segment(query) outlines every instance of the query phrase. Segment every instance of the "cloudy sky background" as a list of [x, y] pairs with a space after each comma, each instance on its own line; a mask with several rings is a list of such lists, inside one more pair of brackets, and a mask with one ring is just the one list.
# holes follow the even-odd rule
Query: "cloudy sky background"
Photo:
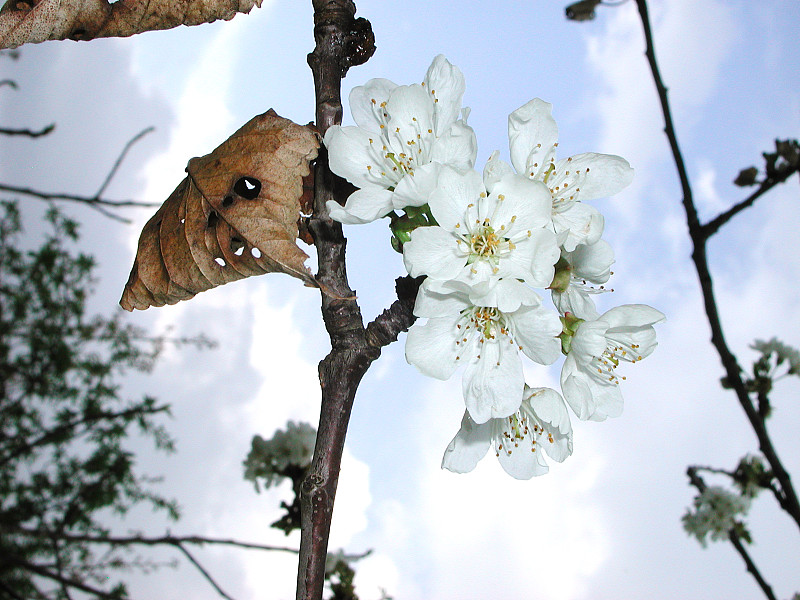
[[[441, 454], [456, 431], [463, 411], [459, 376], [446, 383], [425, 379], [404, 361], [402, 336], [369, 371], [356, 398], [336, 506], [331, 546], [374, 553], [358, 565], [358, 591], [365, 600], [379, 597], [379, 586], [399, 600], [517, 597], [548, 600], [576, 600], [760, 598], [761, 594], [730, 546], [716, 543], [704, 551], [681, 530], [680, 518], [693, 495], [684, 471], [692, 462], [730, 468], [757, 444], [733, 396], [719, 389], [720, 368], [703, 314], [674, 173], [634, 3], [600, 10], [596, 22], [567, 23], [559, 2], [452, 3], [409, 0], [400, 4], [362, 0], [358, 14], [371, 20], [379, 50], [367, 64], [349, 71], [344, 92], [374, 76], [402, 83], [420, 82], [433, 56], [441, 52], [462, 69], [479, 145], [478, 169], [495, 148], [507, 156], [506, 115], [535, 96], [552, 102], [560, 131], [559, 157], [593, 150], [625, 156], [637, 170], [633, 185], [616, 197], [594, 203], [606, 216], [605, 236], [617, 253], [612, 293], [599, 298], [601, 311], [622, 303], [647, 303], [667, 313], [655, 355], [627, 370], [624, 416], [604, 423], [575, 423], [575, 454], [545, 476], [524, 483], [510, 479], [489, 455], [472, 474], [458, 476], [439, 469]], [[88, 43], [54, 42], [23, 48], [19, 61], [0, 61], [0, 78], [14, 78], [22, 89], [0, 93], [0, 123], [35, 128], [56, 121], [56, 131], [43, 140], [4, 139], [0, 151], [0, 181], [88, 195], [96, 191], [126, 140], [148, 125], [157, 127], [130, 154], [106, 195], [162, 202], [180, 181], [188, 158], [208, 153], [248, 119], [271, 108], [301, 124], [313, 120], [313, 86], [305, 57], [313, 48], [311, 3], [264, 1], [263, 7], [230, 22]], [[200, 295], [190, 302], [131, 315], [130, 320], [159, 332], [170, 326], [182, 334], [205, 333], [221, 343], [215, 351], [167, 352], [154, 375], [127, 380], [129, 394], [150, 393], [172, 403], [178, 454], [166, 458], [141, 448], [141, 470], [165, 476], [161, 491], [180, 500], [185, 518], [173, 525], [144, 511], [132, 514], [117, 531], [193, 533], [278, 544], [298, 544], [270, 527], [288, 487], [255, 494], [240, 468], [254, 433], [268, 437], [289, 419], [316, 421], [319, 399], [316, 364], [330, 349], [319, 314], [319, 294], [278, 274], [239, 282]], [[796, 1], [667, 0], [651, 4], [657, 50], [701, 216], [706, 220], [747, 195], [729, 183], [740, 169], [759, 162], [776, 137], [800, 137], [800, 67], [795, 40], [800, 18]], [[800, 347], [800, 261], [794, 244], [800, 216], [796, 177], [725, 228], [711, 243], [710, 258], [728, 341], [745, 366], [755, 358], [747, 344], [776, 335]], [[204, 549], [197, 556], [236, 600], [292, 598], [296, 563], [292, 557], [241, 550]], [[120, 225], [84, 208], [68, 208], [84, 222], [83, 242], [101, 261], [94, 310], [115, 311], [148, 211], [129, 212], [136, 225]], [[347, 228], [350, 281], [368, 321], [392, 302], [394, 278], [403, 273], [401, 258], [389, 248], [386, 223]], [[793, 523], [764, 495], [751, 510], [752, 554], [780, 599], [800, 591], [800, 541]], [[189, 565], [130, 580], [134, 598], [158, 600], [218, 598]], [[778, 385], [770, 430], [788, 469], [800, 478], [799, 404], [794, 380]], [[559, 369], [529, 368], [529, 383], [557, 387]], [[29, 226], [33, 232], [38, 208], [33, 204]]]

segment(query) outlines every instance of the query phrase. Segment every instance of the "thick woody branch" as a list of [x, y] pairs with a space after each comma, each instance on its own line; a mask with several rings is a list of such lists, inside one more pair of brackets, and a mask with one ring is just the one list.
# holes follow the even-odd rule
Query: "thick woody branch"
[[746, 388], [741, 376], [742, 370], [726, 342], [716, 301], [707, 256], [707, 244], [708, 236], [699, 222], [690, 184], [673, 124], [666, 88], [661, 77], [655, 53], [646, 0], [636, 0], [642, 23], [646, 42], [646, 55], [658, 94], [665, 122], [665, 133], [669, 141], [681, 184], [683, 199], [689, 233], [693, 243], [692, 257], [698, 276], [706, 312], [711, 331], [711, 340], [719, 355], [727, 378], [757, 437], [760, 450], [767, 460], [781, 488], [783, 501], [779, 503], [800, 527], [800, 502], [789, 475], [781, 461], [766, 429], [764, 421], [760, 416]]
[[[343, 201], [341, 181], [329, 171], [326, 153], [322, 149], [315, 166], [315, 192], [313, 213], [307, 226], [314, 239], [318, 257], [317, 279], [322, 285], [322, 315], [332, 346], [330, 353], [318, 366], [322, 393], [322, 404], [314, 455], [309, 472], [301, 487], [301, 541], [298, 571], [297, 598], [307, 600], [322, 599], [329, 533], [344, 443], [356, 389], [368, 367], [381, 354], [379, 349], [367, 343], [361, 312], [347, 279], [345, 260], [346, 243], [340, 224], [331, 220], [326, 207], [327, 201]], [[307, 57], [315, 82], [317, 128], [323, 137], [329, 126], [342, 122], [341, 81], [350, 66], [364, 63], [375, 50], [370, 24], [362, 19], [355, 20], [355, 4], [350, 0], [313, 0], [316, 49]]]

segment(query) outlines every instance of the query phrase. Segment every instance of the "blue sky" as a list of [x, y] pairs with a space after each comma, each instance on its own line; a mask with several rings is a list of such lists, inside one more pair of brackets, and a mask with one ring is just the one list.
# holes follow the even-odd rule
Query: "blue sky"
[[[549, 600], [760, 598], [760, 593], [731, 548], [719, 543], [704, 551], [680, 529], [680, 517], [693, 496], [683, 471], [690, 462], [730, 468], [757, 445], [734, 398], [718, 389], [721, 368], [708, 339], [680, 205], [680, 191], [671, 162], [634, 3], [600, 10], [594, 23], [569, 23], [558, 2], [364, 2], [357, 8], [373, 24], [378, 51], [367, 64], [349, 71], [344, 92], [374, 76], [405, 83], [420, 82], [431, 59], [441, 52], [462, 69], [479, 145], [478, 169], [495, 148], [507, 156], [506, 115], [535, 96], [552, 102], [560, 133], [560, 157], [590, 151], [620, 154], [637, 169], [633, 185], [612, 199], [593, 202], [606, 215], [605, 237], [616, 251], [612, 294], [601, 297], [601, 311], [618, 304], [647, 303], [668, 314], [658, 331], [660, 346], [649, 359], [628, 369], [623, 416], [603, 423], [576, 422], [574, 455], [547, 475], [527, 482], [511, 481], [489, 455], [472, 474], [458, 476], [438, 469], [442, 452], [458, 428], [463, 408], [458, 377], [446, 383], [425, 379], [404, 361], [402, 340], [386, 350], [365, 378], [354, 405], [331, 542], [352, 552], [375, 549], [359, 566], [359, 592], [365, 600], [378, 597], [378, 585], [401, 600], [515, 597]], [[313, 119], [313, 86], [304, 56], [313, 49], [311, 3], [265, 1], [262, 8], [228, 22], [90, 43], [54, 42], [23, 48], [19, 62], [0, 62], [3, 76], [17, 78], [22, 90], [0, 94], [2, 123], [34, 127], [57, 121], [57, 131], [44, 141], [5, 140], [0, 151], [1, 180], [91, 195], [127, 139], [148, 125], [157, 129], [132, 151], [108, 195], [162, 202], [180, 181], [188, 158], [209, 152], [249, 118], [270, 108], [302, 124]], [[256, 494], [242, 479], [240, 466], [255, 432], [267, 437], [289, 419], [317, 420], [316, 364], [330, 347], [319, 317], [319, 295], [287, 277], [276, 275], [238, 282], [200, 295], [188, 303], [134, 314], [130, 320], [157, 330], [170, 326], [187, 335], [202, 331], [221, 342], [213, 352], [168, 352], [153, 376], [130, 379], [129, 393], [152, 393], [173, 404], [179, 453], [166, 459], [142, 449], [142, 470], [164, 476], [163, 493], [179, 498], [185, 517], [172, 531], [284, 543], [283, 535], [268, 528], [286, 488]], [[800, 137], [800, 67], [795, 39], [800, 19], [795, 1], [762, 2], [667, 0], [651, 4], [657, 49], [701, 215], [712, 216], [746, 195], [729, 183], [741, 168], [755, 164], [777, 137]], [[799, 259], [793, 243], [800, 218], [796, 178], [741, 216], [711, 242], [710, 257], [729, 343], [747, 366], [754, 356], [746, 347], [755, 338], [779, 337], [800, 347]], [[394, 278], [403, 273], [400, 257], [389, 248], [386, 223], [347, 227], [350, 279], [367, 320], [391, 303]], [[136, 226], [120, 226], [84, 209], [69, 209], [85, 222], [83, 242], [100, 256], [97, 310], [113, 311], [128, 275], [141, 225], [150, 217], [148, 211], [132, 212]], [[293, 597], [292, 558], [239, 551], [204, 550], [203, 562], [236, 599]], [[752, 510], [753, 554], [781, 599], [800, 591], [800, 541], [791, 521], [763, 496]], [[217, 597], [189, 566], [134, 579], [134, 598], [206, 600]], [[776, 389], [772, 435], [791, 473], [800, 474], [799, 409], [793, 380]], [[167, 524], [142, 512], [119, 527], [161, 533]], [[558, 370], [530, 368], [527, 380], [556, 387]]]

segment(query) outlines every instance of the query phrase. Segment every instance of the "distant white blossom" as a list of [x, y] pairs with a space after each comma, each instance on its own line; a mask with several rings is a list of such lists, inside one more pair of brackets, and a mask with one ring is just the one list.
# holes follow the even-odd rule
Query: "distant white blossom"
[[374, 79], [352, 90], [350, 97], [350, 107], [356, 126], [343, 127], [335, 124], [327, 130], [324, 140], [331, 170], [360, 189], [350, 195], [344, 207], [332, 200], [327, 205], [332, 218], [343, 223], [354, 224], [371, 222], [395, 210], [423, 206], [436, 186], [439, 165], [448, 165], [461, 169], [472, 169], [478, 148], [474, 132], [466, 123], [466, 117], [459, 119], [465, 85], [462, 72], [439, 54], [430, 66], [422, 84], [400, 86], [386, 79]]
[[526, 479], [547, 473], [549, 469], [544, 454], [560, 463], [573, 452], [573, 434], [568, 412], [563, 400], [556, 391], [546, 388], [532, 389], [525, 385], [524, 398], [518, 410], [507, 417], [491, 419], [479, 425], [465, 412], [460, 429], [445, 451], [441, 467], [459, 473], [472, 471], [491, 446], [494, 450], [505, 472], [518, 479]]
[[762, 353], [767, 360], [774, 353], [776, 357], [777, 364], [788, 363], [789, 367], [787, 374], [800, 375], [800, 351], [793, 347], [788, 345], [774, 337], [767, 341], [757, 340], [750, 347]]
[[750, 499], [731, 492], [720, 486], [709, 486], [693, 500], [694, 511], [690, 510], [682, 517], [684, 529], [691, 535], [695, 536], [705, 548], [708, 535], [711, 540], [723, 540], [728, 539], [730, 530], [737, 528], [737, 517], [746, 515], [750, 507]]

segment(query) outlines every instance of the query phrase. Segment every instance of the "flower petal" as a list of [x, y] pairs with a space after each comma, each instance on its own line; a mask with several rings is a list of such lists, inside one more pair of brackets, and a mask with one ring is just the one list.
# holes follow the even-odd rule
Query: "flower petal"
[[413, 277], [427, 275], [435, 279], [452, 279], [458, 276], [466, 263], [467, 259], [465, 253], [460, 250], [455, 237], [441, 227], [420, 227], [411, 232], [411, 240], [403, 245], [403, 260], [407, 271]]
[[503, 196], [503, 200], [498, 202], [491, 223], [504, 224], [507, 228], [508, 233], [523, 231], [544, 227], [551, 223], [552, 213], [552, 196], [544, 183], [515, 174], [511, 174], [506, 176], [494, 185], [491, 197], [496, 198]]
[[[533, 450], [523, 446], [513, 449], [510, 453], [500, 449], [498, 459], [503, 469], [510, 475], [516, 479], [525, 480], [548, 473], [549, 469], [542, 452], [538, 450]], [[540, 445], [536, 444], [535, 448]]]
[[633, 179], [634, 172], [627, 160], [619, 156], [594, 153], [585, 153], [571, 157], [570, 169], [582, 175], [578, 184], [580, 188], [579, 199], [583, 201], [612, 196], [628, 186]]
[[563, 397], [569, 406], [579, 419], [584, 420], [589, 419], [595, 409], [594, 401], [588, 378], [581, 373], [574, 356], [571, 351], [567, 356], [563, 365], [560, 378]]
[[491, 444], [492, 427], [489, 422], [479, 425], [470, 418], [469, 413], [465, 411], [459, 431], [450, 443], [445, 451], [441, 467], [457, 473], [464, 473], [472, 471], [480, 460], [484, 457]]
[[431, 318], [423, 325], [417, 322], [409, 329], [405, 348], [406, 360], [420, 370], [424, 374], [442, 380], [449, 379], [458, 366], [457, 356], [456, 335], [456, 318]]
[[463, 391], [467, 409], [475, 422], [479, 424], [487, 421], [491, 418], [505, 417], [512, 414], [518, 409], [521, 402], [524, 383], [522, 364], [515, 347], [499, 343], [483, 343], [480, 348], [481, 353], [477, 359], [470, 362], [465, 371], [462, 382]]
[[468, 170], [474, 167], [477, 155], [477, 140], [474, 130], [463, 121], [459, 120], [446, 129], [433, 141], [430, 153], [430, 160], [444, 164], [463, 170]]
[[508, 120], [508, 130], [511, 161], [517, 173], [539, 179], [542, 171], [549, 162], [554, 153], [554, 145], [558, 139], [558, 129], [555, 121], [552, 116], [552, 105], [537, 98], [532, 100], [510, 114]]
[[423, 150], [418, 143], [418, 136], [427, 135], [427, 131], [433, 129], [434, 112], [433, 103], [426, 90], [419, 84], [405, 86], [399, 86], [392, 91], [386, 104], [386, 109], [389, 115], [388, 132], [390, 139], [396, 140], [401, 143], [393, 147], [403, 149], [416, 157]]
[[355, 87], [350, 91], [349, 100], [351, 113], [357, 126], [379, 134], [381, 121], [376, 115], [382, 109], [381, 104], [387, 101], [391, 92], [398, 86], [388, 79], [376, 78], [368, 81], [365, 85]]
[[491, 155], [484, 168], [483, 175], [483, 181], [486, 188], [487, 192], [492, 193], [494, 185], [506, 176], [514, 173], [510, 165], [499, 158], [499, 151], [495, 150]]
[[558, 336], [562, 331], [562, 324], [557, 314], [552, 310], [542, 306], [522, 306], [519, 310], [507, 316], [513, 320], [514, 327], [513, 331], [514, 341], [521, 346], [524, 354], [539, 364], [548, 365], [554, 363], [561, 353], [561, 345]]
[[561, 209], [553, 212], [553, 218], [556, 234], [567, 232], [567, 237], [563, 244], [564, 249], [569, 252], [574, 251], [579, 244], [594, 244], [601, 238], [604, 227], [604, 218], [597, 209], [590, 205], [579, 202], [573, 202]]
[[435, 100], [434, 104], [435, 112], [435, 126], [434, 130], [436, 137], [441, 136], [444, 132], [458, 117], [461, 107], [465, 86], [464, 76], [459, 68], [451, 63], [441, 54], [435, 57], [426, 74], [424, 81], [424, 85]]
[[460, 171], [448, 166], [443, 166], [438, 177], [437, 187], [431, 194], [428, 202], [432, 213], [438, 224], [447, 231], [454, 232], [463, 226], [466, 215], [466, 209], [469, 204], [477, 202], [478, 198], [484, 191], [482, 180], [479, 174], [473, 170], [465, 171]]
[[379, 175], [385, 167], [379, 153], [373, 150], [375, 144], [381, 143], [376, 135], [358, 127], [344, 127], [333, 125], [327, 131], [323, 140], [328, 150], [329, 166], [333, 172], [359, 188], [372, 187], [383, 187], [369, 170]]
[[431, 194], [437, 187], [438, 176], [441, 165], [434, 163], [429, 163], [415, 169], [414, 175], [405, 175], [398, 183], [394, 191], [393, 204], [394, 210], [402, 210], [408, 206], [418, 207], [428, 203]]
[[353, 192], [348, 198], [344, 207], [331, 200], [327, 201], [326, 205], [332, 219], [344, 224], [365, 224], [376, 220], [384, 216], [392, 210], [392, 194], [389, 190], [365, 188]]

